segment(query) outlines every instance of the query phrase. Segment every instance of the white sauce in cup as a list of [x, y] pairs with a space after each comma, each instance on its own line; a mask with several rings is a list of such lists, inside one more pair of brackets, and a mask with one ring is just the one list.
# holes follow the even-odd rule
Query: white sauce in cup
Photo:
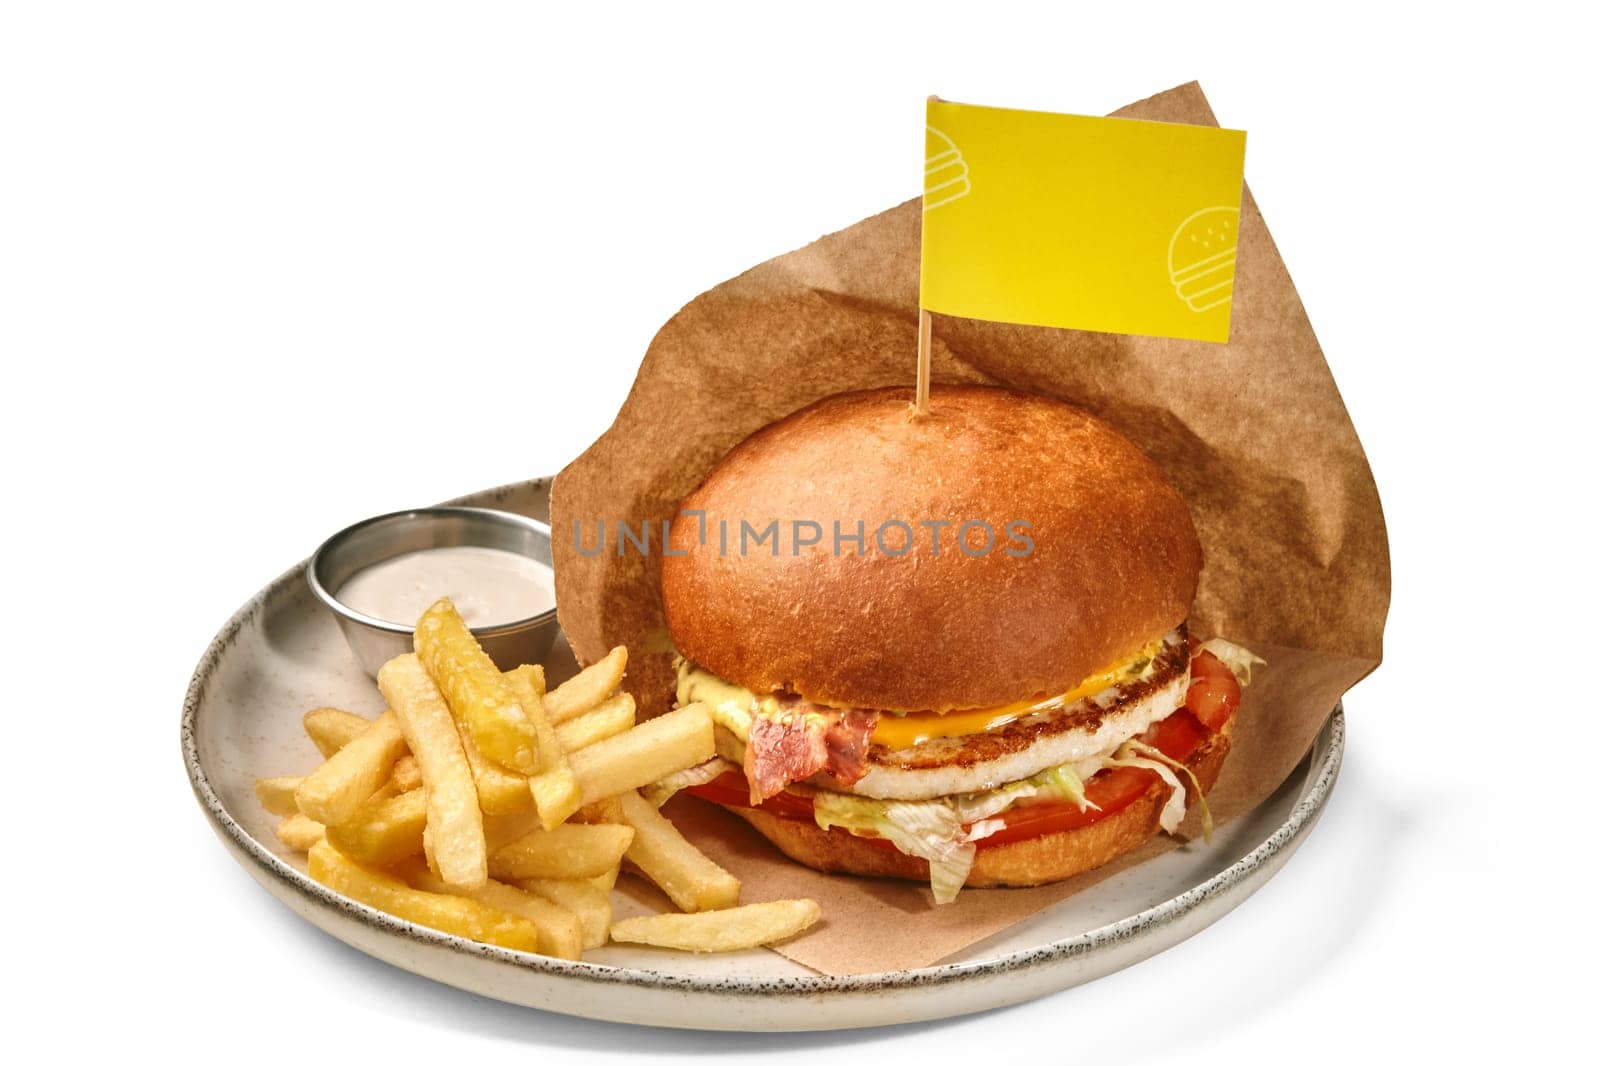
[[401, 625], [412, 625], [439, 598], [449, 596], [469, 627], [475, 628], [509, 623], [539, 614], [555, 606], [552, 568], [517, 552], [477, 546], [455, 546], [420, 550], [391, 558], [356, 571], [334, 594], [339, 601], [359, 613]]

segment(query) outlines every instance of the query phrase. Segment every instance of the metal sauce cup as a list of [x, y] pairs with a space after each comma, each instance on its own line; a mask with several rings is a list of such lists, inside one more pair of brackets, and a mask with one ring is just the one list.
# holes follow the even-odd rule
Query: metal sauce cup
[[[547, 524], [528, 517], [491, 509], [464, 507], [436, 507], [395, 512], [364, 520], [334, 534], [315, 551], [306, 570], [312, 592], [334, 615], [354, 655], [368, 674], [374, 676], [386, 661], [413, 650], [414, 626], [394, 623], [357, 612], [337, 599], [338, 590], [360, 569], [400, 555], [436, 547], [475, 546], [514, 551], [551, 567], [551, 533]], [[525, 663], [539, 663], [548, 654], [559, 628], [554, 607], [537, 615], [471, 630], [499, 668], [508, 670]]]

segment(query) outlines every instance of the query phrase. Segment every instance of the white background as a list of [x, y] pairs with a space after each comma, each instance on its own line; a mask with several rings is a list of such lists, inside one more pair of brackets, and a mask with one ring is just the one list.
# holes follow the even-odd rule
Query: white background
[[[531, 4], [6, 4], [0, 17], [0, 348], [6, 488], [4, 787], [9, 1042], [247, 1062], [343, 1049], [392, 1063], [484, 1052], [536, 1062], [633, 1054], [972, 1061], [1327, 1061], [1360, 1052], [1462, 1057], [1593, 1046], [1582, 1017], [1595, 949], [1590, 831], [1594, 566], [1595, 219], [1590, 41], [1537, 4], [1505, 5], [1492, 23], [1458, 4], [1415, 15], [1387, 5], [1097, 5], [1117, 17], [1063, 5], [814, 3], [550, 14]], [[609, 424], [653, 330], [683, 303], [724, 277], [918, 193], [924, 95], [1097, 114], [1195, 77], [1225, 124], [1249, 130], [1247, 177], [1302, 294], [1370, 457], [1386, 506], [1395, 575], [1385, 666], [1349, 696], [1350, 755], [1327, 817], [1281, 876], [1215, 927], [1159, 958], [1092, 985], [1000, 1013], [924, 1027], [784, 1038], [639, 1031], [541, 1014], [470, 997], [367, 960], [291, 918], [226, 857], [191, 799], [179, 759], [176, 715], [188, 673], [214, 631], [243, 600], [336, 528], [370, 514], [557, 470]]]

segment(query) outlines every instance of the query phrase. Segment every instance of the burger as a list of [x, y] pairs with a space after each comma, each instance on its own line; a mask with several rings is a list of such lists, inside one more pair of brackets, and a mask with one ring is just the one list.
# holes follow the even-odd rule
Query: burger
[[1187, 624], [1203, 559], [1188, 506], [1153, 461], [1109, 425], [1061, 401], [986, 386], [934, 388], [928, 412], [913, 411], [911, 389], [891, 388], [832, 395], [756, 432], [729, 452], [680, 506], [662, 552], [661, 594], [676, 655], [676, 702], [705, 702], [714, 712], [717, 757], [660, 782], [655, 799], [683, 789], [741, 816], [790, 858], [822, 871], [927, 881], [937, 902], [948, 902], [964, 886], [1034, 885], [1058, 881], [1106, 863], [1163, 831], [1176, 832], [1190, 804], [1203, 805], [1229, 751], [1233, 721], [1253, 655], [1223, 640], [1200, 640]]

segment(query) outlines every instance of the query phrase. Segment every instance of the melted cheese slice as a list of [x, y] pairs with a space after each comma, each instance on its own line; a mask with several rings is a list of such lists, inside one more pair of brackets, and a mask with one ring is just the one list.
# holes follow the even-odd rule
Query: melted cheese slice
[[946, 712], [880, 713], [872, 738], [873, 742], [894, 749], [908, 748], [935, 738], [970, 735], [998, 728], [1027, 715], [1066, 706], [1118, 684], [1136, 679], [1156, 656], [1162, 641], [1157, 640], [1122, 662], [1091, 675], [1071, 690], [1045, 699], [1020, 701], [997, 707], [960, 710]]
[[[1142, 677], [1161, 649], [1162, 639], [1157, 639], [1124, 661], [1093, 674], [1069, 691], [1042, 699], [1020, 701], [998, 707], [960, 710], [945, 712], [880, 713], [871, 741], [892, 749], [905, 749], [935, 738], [970, 735], [998, 728], [1027, 715], [1067, 706], [1119, 684], [1127, 683]], [[761, 697], [682, 660], [678, 661], [678, 704], [700, 701], [711, 704], [717, 722], [744, 742], [748, 742], [749, 719], [752, 714], [775, 711], [779, 703], [771, 696]]]

